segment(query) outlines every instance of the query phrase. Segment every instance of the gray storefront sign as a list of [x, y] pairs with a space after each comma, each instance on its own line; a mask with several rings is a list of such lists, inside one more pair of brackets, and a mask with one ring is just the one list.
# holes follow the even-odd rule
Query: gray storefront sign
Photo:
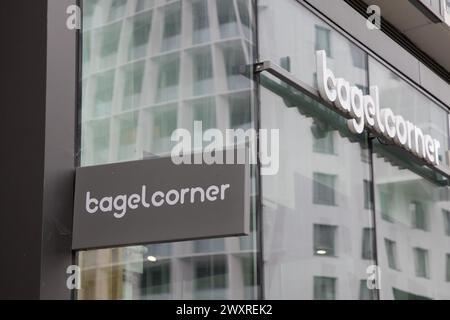
[[249, 207], [250, 203], [249, 184], [249, 164], [217, 165], [174, 165], [170, 158], [155, 159], [107, 165], [77, 168], [76, 176], [73, 234], [73, 249], [77, 250], [167, 242], [244, 235], [249, 234]]

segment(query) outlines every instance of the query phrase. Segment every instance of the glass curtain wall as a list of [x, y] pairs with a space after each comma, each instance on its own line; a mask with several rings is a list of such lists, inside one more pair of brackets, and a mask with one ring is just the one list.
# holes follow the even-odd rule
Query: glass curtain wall
[[[240, 73], [241, 67], [255, 62], [255, 31], [254, 2], [250, 0], [83, 0], [82, 57], [82, 104], [80, 166], [88, 166], [134, 160], [142, 160], [169, 154], [174, 144], [169, 140], [175, 128], [193, 129], [193, 121], [203, 121], [203, 129], [254, 128], [254, 83]], [[259, 296], [256, 270], [257, 244], [255, 208], [256, 186], [252, 178], [252, 234], [246, 237], [159, 244], [78, 252], [77, 256], [82, 272], [78, 299], [254, 299]]]
[[[365, 135], [356, 137], [349, 132], [342, 117], [305, 97], [279, 80], [262, 73], [261, 78], [261, 127], [280, 129], [280, 170], [277, 176], [262, 176], [265, 294], [268, 299], [315, 299], [322, 300], [345, 299], [374, 299], [377, 295], [367, 287], [367, 267], [376, 264], [374, 250], [374, 217], [370, 187], [372, 183], [368, 139]], [[315, 62], [315, 50], [326, 50], [329, 65], [336, 73], [367, 92], [368, 84], [367, 55], [293, 0], [267, 2], [267, 7], [259, 9], [260, 19], [261, 60], [270, 60], [284, 68], [309, 85], [316, 86]]]
[[[447, 214], [450, 204], [450, 189], [445, 186], [439, 186], [436, 182], [419, 175], [420, 171], [415, 171], [400, 161], [389, 161], [390, 158], [374, 157], [374, 178], [376, 204], [378, 257], [382, 272], [381, 291], [382, 299], [450, 299], [450, 283], [447, 277], [450, 267], [447, 262], [447, 256], [450, 251], [450, 240], [446, 227], [448, 220]], [[380, 92], [380, 104], [391, 109], [417, 125], [426, 133], [439, 140], [442, 146], [441, 162], [448, 163], [444, 153], [448, 148], [448, 113], [375, 60], [369, 59], [370, 82], [379, 86]], [[379, 144], [380, 151], [389, 152], [389, 146]]]
[[[349, 134], [344, 118], [308, 98], [279, 80], [263, 73], [261, 77], [261, 127], [280, 129], [280, 171], [278, 175], [262, 177], [264, 272], [266, 297], [272, 299], [450, 299], [449, 264], [449, 183], [427, 168], [418, 165], [413, 158], [398, 153], [396, 148], [379, 139]], [[260, 34], [260, 61], [269, 60], [287, 70], [309, 85], [316, 87], [315, 50], [326, 50], [328, 65], [338, 77], [343, 77], [367, 93], [369, 85], [377, 85], [380, 90], [381, 107], [391, 109], [440, 141], [442, 148], [440, 159], [444, 165], [448, 165], [444, 151], [448, 149], [448, 113], [442, 108], [356, 46], [296, 1], [283, 0], [259, 6]], [[380, 290], [369, 290], [367, 268], [373, 265], [380, 269]]]
[[[273, 77], [262, 73], [260, 99], [261, 129], [280, 129], [280, 169], [277, 175], [261, 177], [262, 191], [262, 230], [258, 230], [255, 215], [257, 190], [256, 180], [252, 178], [252, 236], [246, 237], [159, 244], [78, 252], [78, 258], [82, 271], [82, 285], [78, 299], [258, 299], [257, 269], [263, 268], [265, 297], [269, 299], [450, 299], [450, 196], [447, 181], [383, 141], [350, 133], [343, 118]], [[309, 85], [316, 87], [315, 51], [326, 50], [327, 63], [334, 73], [367, 92], [370, 85], [379, 86], [382, 109], [388, 107], [440, 141], [442, 146], [441, 163], [449, 165], [444, 151], [448, 148], [448, 112], [351, 42], [295, 0], [258, 1], [260, 59], [255, 56], [255, 20], [252, 0], [83, 0], [82, 103], [80, 166], [85, 166], [144, 159], [168, 155], [173, 145], [169, 138], [176, 128], [193, 129], [193, 121], [202, 121], [204, 129], [251, 128], [256, 126], [255, 84], [241, 74], [241, 66], [268, 59], [281, 66]], [[367, 270], [376, 265], [381, 273], [381, 290], [369, 290]], [[257, 232], [263, 232], [263, 265], [257, 259]]]

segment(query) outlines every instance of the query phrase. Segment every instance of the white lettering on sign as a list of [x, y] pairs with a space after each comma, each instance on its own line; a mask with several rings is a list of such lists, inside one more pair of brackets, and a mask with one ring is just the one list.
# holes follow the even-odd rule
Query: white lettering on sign
[[128, 210], [135, 210], [139, 207], [150, 208], [151, 206], [157, 208], [165, 205], [169, 206], [182, 205], [186, 203], [198, 203], [222, 201], [225, 200], [227, 191], [231, 188], [231, 184], [224, 184], [219, 186], [213, 185], [206, 188], [199, 187], [191, 188], [185, 188], [178, 190], [173, 189], [167, 192], [157, 191], [148, 196], [147, 193], [147, 187], [143, 184], [140, 194], [125, 195], [107, 196], [100, 199], [91, 196], [91, 192], [86, 193], [85, 209], [87, 213], [94, 214], [99, 212], [106, 213], [112, 213], [115, 218], [119, 219], [125, 216]]
[[418, 127], [412, 123], [405, 120], [401, 115], [395, 115], [391, 109], [388, 108], [380, 109], [379, 90], [377, 86], [370, 86], [370, 95], [364, 95], [362, 91], [356, 86], [351, 86], [349, 82], [342, 78], [337, 78], [331, 70], [327, 68], [326, 52], [324, 50], [316, 51], [317, 75], [318, 87], [320, 96], [324, 99], [332, 103], [337, 109], [351, 117], [348, 121], [348, 126], [350, 131], [356, 134], [362, 134], [366, 127], [374, 129], [379, 134], [392, 141], [404, 149], [412, 153], [430, 164], [438, 166], [440, 164], [439, 157], [439, 150], [441, 146], [439, 141], [426, 134]]

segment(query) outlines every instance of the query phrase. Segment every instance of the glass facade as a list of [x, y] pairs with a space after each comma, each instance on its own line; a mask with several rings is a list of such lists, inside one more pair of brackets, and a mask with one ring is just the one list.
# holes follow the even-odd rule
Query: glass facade
[[[381, 157], [375, 154], [373, 163], [374, 177], [377, 241], [378, 247], [382, 247], [383, 240], [386, 244], [386, 251], [380, 250], [378, 254], [378, 263], [382, 271], [381, 293], [383, 298], [388, 299], [415, 297], [434, 299], [450, 299], [450, 288], [445, 280], [446, 268], [446, 255], [450, 250], [450, 243], [442, 227], [445, 223], [445, 217], [442, 213], [450, 204], [449, 191], [448, 187], [440, 186], [439, 179], [431, 176], [412, 165], [408, 165], [406, 157], [394, 155], [389, 146], [378, 144], [375, 150], [387, 156]], [[433, 135], [442, 145], [444, 150], [448, 150], [448, 113], [428, 98], [373, 59], [369, 59], [370, 82], [379, 86], [381, 105], [388, 106], [393, 110], [418, 125], [423, 131]], [[448, 164], [443, 151], [440, 155], [441, 162]]]
[[[377, 295], [368, 291], [366, 269], [376, 263], [374, 253], [374, 215], [371, 209], [371, 197], [369, 185], [372, 181], [370, 164], [366, 161], [369, 149], [367, 136], [352, 137], [340, 116], [313, 102], [272, 77], [262, 76], [261, 101], [262, 127], [280, 128], [280, 170], [277, 176], [262, 176], [264, 236], [265, 290], [267, 299], [373, 299]], [[315, 86], [315, 50], [326, 50], [329, 61], [338, 74], [365, 89], [368, 85], [368, 72], [361, 61], [367, 61], [366, 54], [294, 1], [280, 1], [269, 6], [271, 19], [260, 25], [261, 49], [261, 60], [270, 60], [279, 65], [289, 57], [291, 73], [309, 85]], [[288, 24], [293, 32], [282, 31]], [[260, 20], [264, 20], [265, 12], [261, 12]]]
[[[254, 106], [255, 87], [252, 80], [240, 73], [240, 66], [255, 63], [255, 31], [254, 3], [250, 0], [185, 0], [181, 1], [149, 0], [83, 0], [83, 42], [82, 109], [80, 166], [85, 166], [144, 159], [170, 154], [173, 144], [170, 139], [174, 129], [181, 128], [192, 130], [194, 121], [202, 121], [204, 130], [211, 128], [251, 128], [255, 127]], [[79, 252], [78, 258], [82, 271], [82, 288], [78, 293], [78, 299], [252, 299], [258, 298], [256, 227], [251, 235], [247, 237], [105, 249]], [[257, 189], [253, 183], [251, 202], [256, 201]], [[256, 204], [252, 204], [252, 219], [256, 219]]]
[[[278, 129], [280, 133], [279, 172], [275, 175], [260, 176], [256, 166], [252, 169], [251, 182], [252, 234], [246, 237], [159, 244], [78, 252], [78, 258], [82, 271], [82, 288], [77, 295], [80, 299], [257, 299], [263, 296], [268, 299], [309, 299], [324, 300], [347, 299], [450, 299], [450, 194], [448, 182], [432, 170], [417, 163], [415, 159], [382, 140], [365, 133], [358, 136], [351, 133], [343, 117], [271, 75], [263, 72], [254, 80], [243, 75], [244, 67], [259, 61], [270, 60], [313, 88], [317, 87], [315, 51], [326, 50], [328, 65], [336, 75], [346, 79], [367, 94], [371, 85], [378, 85], [380, 92], [380, 105], [414, 123], [426, 134], [430, 134], [441, 143], [440, 161], [446, 166], [449, 136], [448, 113], [444, 108], [295, 0], [264, 1], [242, 0], [83, 0], [82, 61], [82, 104], [80, 166], [86, 166], [145, 159], [168, 155], [173, 147], [170, 137], [176, 128], [194, 129], [193, 121], [202, 121], [204, 128]], [[381, 286], [376, 291], [368, 287], [368, 271], [373, 265], [379, 268]], [[260, 21], [257, 29], [255, 13]]]
[[[266, 128], [280, 128], [280, 170], [277, 176], [262, 176], [264, 272], [266, 298], [274, 299], [450, 299], [450, 287], [447, 282], [449, 241], [446, 229], [448, 221], [448, 190], [439, 176], [414, 162], [413, 157], [398, 153], [394, 147], [381, 140], [364, 135], [356, 136], [350, 133], [343, 118], [273, 76], [262, 73], [261, 78], [261, 127]], [[448, 148], [448, 112], [335, 30], [329, 25], [293, 0], [272, 2], [259, 11], [259, 19], [264, 22], [259, 25], [260, 45], [260, 61], [269, 60], [287, 70], [304, 83], [316, 88], [315, 50], [326, 50], [327, 63], [337, 76], [345, 79], [367, 93], [369, 85], [379, 86], [381, 107], [388, 107], [437, 139], [443, 147], [439, 155], [441, 163], [448, 165], [444, 151]], [[380, 290], [370, 290], [367, 284], [367, 269], [373, 265], [378, 267], [381, 283]]]

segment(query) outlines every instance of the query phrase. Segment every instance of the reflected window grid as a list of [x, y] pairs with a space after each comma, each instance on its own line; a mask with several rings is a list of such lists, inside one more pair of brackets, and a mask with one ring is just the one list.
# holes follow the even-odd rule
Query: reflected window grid
[[[251, 103], [252, 89], [248, 79], [238, 74], [241, 65], [248, 65], [250, 57], [243, 53], [252, 53], [252, 32], [241, 34], [237, 21], [254, 26], [240, 9], [249, 7], [246, 0], [238, 5], [235, 0], [222, 1], [217, 8], [209, 5], [210, 1], [190, 1], [192, 9], [187, 1], [171, 1], [166, 3], [149, 0], [132, 1], [135, 5], [128, 6], [129, 1], [110, 1], [106, 7], [100, 0], [84, 0], [83, 7], [83, 112], [81, 164], [86, 165], [101, 164], [153, 157], [167, 152], [171, 149], [170, 136], [179, 125], [188, 125], [184, 119], [196, 119], [204, 122], [205, 127], [215, 127], [222, 122], [248, 128], [252, 126]], [[78, 254], [79, 258], [94, 256], [96, 261], [90, 269], [83, 269], [83, 290], [79, 292], [79, 298], [121, 299], [134, 298], [152, 299], [194, 296], [195, 280], [192, 284], [192, 292], [186, 291], [181, 296], [170, 289], [174, 280], [173, 270], [193, 270], [194, 262], [183, 258], [182, 268], [170, 268], [177, 260], [169, 257], [201, 254], [208, 257], [220, 250], [227, 257], [231, 252], [247, 251], [242, 255], [241, 266], [227, 280], [213, 281], [213, 286], [223, 293], [211, 295], [218, 298], [239, 297], [256, 298], [257, 294], [255, 276], [256, 269], [251, 262], [255, 259], [255, 241], [245, 241], [248, 237], [238, 239], [237, 249], [226, 249], [215, 245], [197, 253], [191, 247], [181, 243], [173, 244], [174, 249], [164, 253], [158, 253], [155, 246], [148, 246], [146, 254], [140, 254], [142, 263], [129, 263], [129, 258], [121, 258], [121, 252], [133, 251], [135, 247], [85, 252]], [[209, 47], [211, 53], [197, 56], [196, 70], [192, 72], [193, 91], [185, 91], [189, 64], [180, 65], [183, 58], [207, 51], [182, 48], [181, 23], [184, 17], [192, 18], [192, 35], [182, 35], [196, 43]], [[218, 39], [214, 38], [211, 14], [225, 18], [219, 26]], [[211, 267], [212, 275], [232, 272], [227, 268]], [[208, 96], [199, 101], [183, 101], [194, 94]], [[215, 43], [223, 37], [234, 37], [224, 46]], [[223, 78], [226, 85], [216, 89], [212, 82], [222, 83]], [[157, 258], [157, 263], [147, 262], [147, 255]], [[221, 239], [226, 243], [234, 243], [235, 239]], [[233, 86], [233, 81], [239, 81], [239, 85]], [[184, 271], [179, 277], [188, 276]], [[241, 243], [246, 243], [243, 248], [239, 249]], [[231, 282], [236, 289], [230, 290]], [[211, 66], [214, 58], [217, 65]], [[239, 94], [231, 93], [236, 88]], [[193, 271], [189, 278], [196, 276]], [[219, 113], [216, 104], [221, 106]], [[181, 111], [184, 118], [178, 117]]]
[[[309, 281], [294, 271], [305, 267], [302, 247], [293, 245], [303, 240], [298, 234], [303, 225], [310, 226], [309, 220], [314, 219], [314, 223], [335, 224], [338, 218], [342, 240], [341, 244], [346, 250], [345, 260], [359, 265], [359, 258], [367, 257], [367, 264], [378, 264], [370, 259], [370, 233], [376, 233], [369, 227], [375, 220], [378, 243], [381, 259], [379, 263], [383, 274], [394, 279], [397, 287], [387, 282], [382, 283], [381, 294], [382, 299], [410, 299], [449, 298], [447, 287], [442, 282], [443, 276], [430, 278], [430, 270], [442, 270], [450, 248], [443, 231], [422, 233], [440, 224], [441, 204], [448, 205], [448, 189], [428, 183], [429, 176], [419, 168], [410, 165], [411, 159], [396, 155], [389, 146], [378, 146], [374, 140], [370, 148], [342, 128], [340, 119], [321, 111], [321, 105], [314, 105], [307, 99], [295, 98], [285, 83], [276, 80], [268, 83], [267, 87], [275, 87], [276, 91], [262, 86], [262, 122], [264, 126], [283, 128], [285, 135], [283, 148], [290, 150], [281, 156], [283, 170], [280, 179], [263, 177], [263, 195], [269, 205], [264, 207], [265, 222], [272, 233], [283, 234], [265, 240], [265, 247], [269, 251], [266, 272], [266, 296], [275, 298], [310, 299], [311, 295], [304, 294], [304, 287], [308, 288]], [[290, 2], [281, 1], [274, 5], [268, 4], [260, 18], [268, 23], [262, 24], [260, 34], [264, 54], [278, 60], [282, 67], [310, 85], [316, 85], [314, 75], [314, 51], [325, 50], [336, 75], [348, 79], [366, 93], [370, 85], [379, 85], [383, 95], [381, 105], [385, 107], [397, 108], [396, 112], [410, 121], [420, 123], [426, 132], [430, 132], [440, 140], [442, 145], [448, 145], [448, 128], [446, 112], [398, 76], [373, 59], [322, 21]], [[339, 209], [326, 206], [309, 207], [305, 194], [328, 194], [327, 189], [337, 188], [327, 178], [319, 184], [315, 176], [310, 184], [311, 175], [329, 171], [339, 176]], [[327, 156], [314, 151], [315, 135], [311, 128], [318, 120], [334, 128], [339, 154], [333, 162]], [[364, 281], [359, 278], [356, 292], [344, 285], [339, 287], [347, 297], [364, 299], [369, 297]], [[295, 36], [278, 37], [274, 39], [272, 29], [281, 23], [295, 26]], [[341, 259], [322, 259], [315, 257], [307, 263], [318, 268], [339, 267]], [[415, 255], [410, 242], [412, 238], [434, 246], [429, 252], [418, 251]], [[361, 240], [357, 256], [345, 244], [350, 243], [353, 248], [355, 241], [346, 239], [347, 233], [353, 240], [355, 231]], [[318, 289], [320, 280], [314, 282], [313, 298], [324, 297], [317, 292], [334, 290]], [[353, 210], [356, 191], [364, 188], [358, 201], [358, 210]], [[274, 12], [279, 13], [279, 19], [274, 22], [267, 18]], [[330, 279], [337, 279], [336, 284], [342, 283], [339, 274], [329, 274]], [[372, 172], [375, 181], [364, 181]], [[371, 202], [371, 192], [376, 200], [376, 207]], [[297, 289], [291, 283], [300, 284], [303, 290]], [[362, 175], [360, 165], [368, 169]], [[410, 253], [397, 252], [401, 247]], [[324, 186], [325, 192], [318, 192], [319, 187]], [[346, 225], [348, 219], [352, 221], [351, 227]], [[444, 221], [448, 222], [447, 215], [444, 211]], [[346, 172], [340, 175], [340, 166]], [[298, 141], [291, 136], [303, 137]], [[444, 223], [445, 234], [449, 227]], [[361, 153], [355, 156], [353, 150]]]

